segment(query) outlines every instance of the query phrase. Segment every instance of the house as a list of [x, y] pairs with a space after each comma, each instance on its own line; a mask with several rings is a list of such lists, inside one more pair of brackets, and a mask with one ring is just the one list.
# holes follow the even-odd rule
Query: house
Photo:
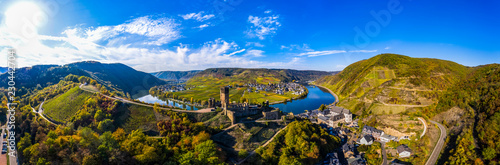
[[355, 141], [359, 144], [369, 145], [373, 144], [374, 139], [371, 135], [367, 134], [366, 134], [361, 137], [357, 139], [359, 140]]
[[355, 158], [355, 154], [356, 156], [355, 152], [356, 150], [354, 149], [356, 149], [354, 145], [353, 144], [349, 144], [345, 143], [342, 147], [342, 150], [344, 154], [344, 157], [348, 159], [351, 158]]
[[340, 161], [339, 161], [337, 153], [333, 152], [335, 153], [328, 153], [325, 160], [323, 161], [323, 165], [340, 165]]
[[378, 139], [385, 133], [381, 130], [379, 130], [373, 127], [367, 126], [365, 125], [363, 128], [362, 133], [367, 134], [369, 134], [373, 136], [374, 138]]
[[327, 117], [323, 116], [318, 116], [317, 121], [318, 119], [318, 123], [321, 123], [330, 124]]
[[398, 140], [398, 141], [405, 140], [410, 140], [409, 136], [401, 136]]
[[346, 123], [348, 123], [352, 122], [352, 114], [348, 109], [340, 108], [342, 107], [333, 106], [330, 110], [330, 114], [333, 116], [340, 115], [344, 115], [344, 119]]
[[401, 145], [397, 147], [397, 151], [400, 158], [403, 158], [411, 156], [411, 149], [407, 146], [405, 145]]
[[380, 136], [380, 141], [385, 142], [393, 141], [397, 140], [397, 137], [386, 134], [382, 134], [384, 135]]
[[353, 158], [347, 159], [349, 165], [363, 165], [367, 164], [365, 162], [360, 155], [359, 156], [358, 154], [356, 158]]

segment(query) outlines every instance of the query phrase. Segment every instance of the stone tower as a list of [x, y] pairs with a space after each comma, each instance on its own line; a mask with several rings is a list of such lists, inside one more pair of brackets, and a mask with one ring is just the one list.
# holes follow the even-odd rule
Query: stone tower
[[229, 105], [229, 87], [221, 87], [220, 92], [221, 108], [224, 110], [226, 110]]

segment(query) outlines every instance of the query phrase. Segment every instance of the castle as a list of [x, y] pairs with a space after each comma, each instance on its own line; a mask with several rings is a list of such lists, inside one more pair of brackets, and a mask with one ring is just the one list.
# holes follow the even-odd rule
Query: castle
[[[235, 103], [231, 104], [229, 98], [230, 100], [229, 93], [229, 87], [220, 87], [220, 103], [216, 102], [214, 98], [210, 98], [208, 101], [209, 108], [213, 108], [219, 105], [223, 111], [223, 114], [229, 117], [233, 124], [237, 123], [238, 118], [250, 116], [255, 115], [262, 113], [265, 119], [272, 120], [279, 119], [279, 110], [273, 110], [269, 106], [269, 101], [264, 102], [263, 105], [251, 105], [247, 102], [243, 103]], [[267, 109], [271, 109], [272, 111], [268, 111]]]

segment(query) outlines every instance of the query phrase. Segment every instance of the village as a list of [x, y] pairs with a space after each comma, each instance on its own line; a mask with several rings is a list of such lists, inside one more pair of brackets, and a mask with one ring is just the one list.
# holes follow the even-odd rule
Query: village
[[[284, 95], [287, 92], [292, 91], [294, 95], [300, 95], [304, 93], [305, 92], [305, 88], [301, 85], [297, 83], [291, 82], [287, 83], [276, 83], [278, 84], [268, 83], [267, 85], [263, 84], [258, 84], [252, 83], [246, 84], [244, 85], [251, 88], [246, 89], [249, 93], [254, 92], [258, 93], [260, 91], [264, 91], [269, 92], [271, 91], [275, 93], [280, 95]], [[255, 88], [255, 90], [252, 90], [252, 88]]]
[[[360, 131], [358, 123], [359, 119], [353, 120], [353, 115], [350, 110], [335, 106], [336, 105], [330, 105], [322, 110], [317, 109], [311, 111], [307, 111], [296, 116], [303, 119], [309, 120], [313, 123], [317, 123], [330, 134], [341, 138], [341, 147], [335, 152], [329, 153], [323, 162], [324, 165], [338, 165], [342, 164], [357, 165], [362, 165], [366, 164], [366, 160], [365, 156], [367, 146], [375, 145], [377, 143], [381, 144], [383, 149], [384, 144], [392, 141], [394, 142], [398, 142], [402, 140], [409, 140], [410, 136], [404, 136], [398, 137], [387, 134], [383, 131], [376, 128], [364, 125]], [[397, 154], [397, 158], [407, 158], [412, 155], [412, 151], [407, 145], [402, 144], [391, 150], [395, 151], [394, 155]], [[394, 159], [393, 161], [387, 164], [394, 165], [398, 165], [403, 164], [398, 159]]]

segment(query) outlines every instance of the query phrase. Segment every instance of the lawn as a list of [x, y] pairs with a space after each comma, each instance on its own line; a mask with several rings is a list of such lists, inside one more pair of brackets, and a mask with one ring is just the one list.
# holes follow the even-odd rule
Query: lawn
[[157, 127], [156, 125], [157, 123], [153, 108], [149, 107], [142, 106], [130, 104], [122, 104], [119, 108], [120, 113], [116, 119], [115, 120], [115, 124], [118, 125], [123, 128], [126, 132], [130, 132], [134, 130], [141, 129], [146, 132], [150, 131], [157, 132]]
[[94, 93], [87, 92], [82, 90], [77, 87], [73, 87], [73, 88], [64, 93], [46, 101], [43, 105], [44, 113], [45, 114], [54, 120], [60, 122], [65, 122], [69, 120], [72, 116], [78, 112], [78, 111], [83, 105], [87, 99], [91, 97]]
[[398, 114], [404, 112], [406, 110], [404, 106], [388, 106], [378, 103], [374, 103], [374, 104], [371, 109], [372, 112], [376, 114], [390, 114], [392, 111], [392, 114]]

